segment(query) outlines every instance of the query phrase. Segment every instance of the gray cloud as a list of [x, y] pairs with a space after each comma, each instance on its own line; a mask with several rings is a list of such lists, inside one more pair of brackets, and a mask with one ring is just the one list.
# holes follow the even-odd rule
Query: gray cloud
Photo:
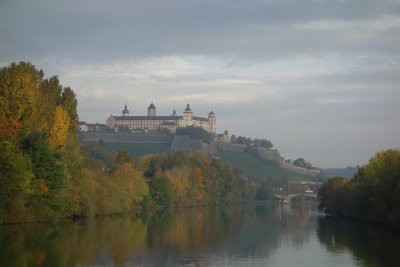
[[[231, 60], [252, 61], [292, 57], [299, 54], [314, 55], [342, 52], [359, 54], [391, 50], [398, 54], [399, 34], [393, 34], [400, 30], [372, 32], [367, 28], [351, 27], [351, 23], [384, 20], [387, 15], [399, 16], [400, 5], [395, 1], [234, 1], [175, 1], [86, 1], [66, 2], [48, 1], [9, 1], [2, 4], [1, 19], [1, 32], [8, 37], [2, 41], [1, 57], [5, 60], [17, 60], [14, 55], [25, 57], [41, 57], [51, 55], [60, 55], [84, 62], [106, 62], [117, 59], [162, 56], [174, 54], [185, 55], [199, 54], [227, 58]], [[306, 23], [317, 24], [326, 21], [349, 23], [350, 27], [339, 30], [316, 29], [297, 27]]]
[[144, 114], [148, 103], [155, 101], [160, 114], [168, 114], [175, 108], [179, 112], [190, 101], [196, 114], [205, 116], [211, 109], [216, 112], [219, 130], [227, 129], [236, 134], [269, 138], [287, 158], [303, 157], [321, 167], [363, 164], [378, 150], [399, 146], [400, 126], [398, 116], [400, 112], [400, 50], [400, 3], [396, 1], [355, 0], [351, 1], [329, 1], [317, 0], [295, 1], [244, 1], [179, 0], [115, 1], [96, 0], [74, 1], [17, 1], [5, 0], [0, 2], [0, 63], [4, 65], [21, 60], [30, 61], [50, 75], [59, 75], [63, 84], [72, 87], [78, 94], [80, 119], [102, 123], [108, 115], [119, 113], [125, 101], [136, 114]]

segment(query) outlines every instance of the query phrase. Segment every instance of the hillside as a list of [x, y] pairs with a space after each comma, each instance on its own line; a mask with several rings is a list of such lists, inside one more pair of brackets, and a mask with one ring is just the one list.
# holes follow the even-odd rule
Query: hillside
[[350, 166], [346, 168], [336, 168], [322, 169], [322, 171], [326, 176], [330, 178], [335, 176], [339, 176], [347, 178], [351, 178], [357, 171], [360, 167], [359, 166], [355, 167], [350, 167]]
[[[230, 150], [230, 147], [220, 147], [218, 154], [221, 160], [229, 163], [234, 167], [242, 170], [245, 175], [249, 177], [250, 180], [257, 183], [262, 182], [269, 178], [280, 178], [284, 176], [288, 177], [291, 180], [310, 180], [309, 176], [302, 174], [286, 168], [273, 164], [270, 165], [261, 160], [253, 153], [249, 151], [239, 150]], [[169, 154], [173, 151], [168, 143], [136, 143], [114, 142], [103, 142], [104, 147], [113, 151], [117, 151], [126, 150], [136, 157], [140, 157], [149, 154]], [[95, 142], [87, 142], [85, 143], [95, 144]]]
[[220, 151], [220, 160], [228, 162], [235, 167], [241, 169], [245, 175], [246, 175], [253, 181], [257, 182], [261, 182], [268, 178], [279, 178], [285, 175], [292, 179], [310, 179], [305, 176], [277, 166], [268, 166], [264, 163], [249, 153], [245, 151]]

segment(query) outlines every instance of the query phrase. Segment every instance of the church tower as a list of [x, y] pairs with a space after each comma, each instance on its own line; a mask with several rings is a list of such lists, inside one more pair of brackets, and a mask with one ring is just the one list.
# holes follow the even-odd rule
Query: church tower
[[128, 111], [127, 106], [125, 103], [125, 107], [123, 111], [122, 112], [122, 116], [129, 116], [129, 109]]
[[152, 102], [148, 108], [148, 116], [156, 116], [156, 108], [154, 104]]

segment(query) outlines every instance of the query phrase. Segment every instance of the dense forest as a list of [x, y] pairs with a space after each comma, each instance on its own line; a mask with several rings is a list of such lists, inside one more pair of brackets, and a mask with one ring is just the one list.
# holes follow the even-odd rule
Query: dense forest
[[377, 153], [369, 162], [365, 167], [358, 169], [358, 172], [350, 179], [342, 177], [333, 177], [323, 184], [319, 190], [320, 208], [327, 213], [338, 216], [380, 223], [386, 223], [400, 228], [400, 150], [388, 150]]
[[175, 152], [168, 155], [147, 155], [135, 160], [127, 151], [119, 151], [111, 168], [105, 168], [101, 161], [87, 156], [82, 150], [76, 136], [78, 124], [77, 99], [72, 89], [61, 85], [57, 77], [44, 78], [44, 73], [29, 63], [21, 62], [0, 68], [0, 222], [46, 221], [64, 217], [127, 213], [146, 208], [219, 204], [253, 199], [255, 194], [254, 189], [248, 185], [240, 171], [234, 170], [227, 164], [198, 152]]

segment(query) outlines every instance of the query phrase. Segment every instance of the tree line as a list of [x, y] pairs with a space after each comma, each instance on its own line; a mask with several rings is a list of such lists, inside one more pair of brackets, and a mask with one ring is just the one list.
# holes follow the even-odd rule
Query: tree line
[[272, 142], [266, 139], [259, 139], [257, 138], [253, 139], [248, 137], [232, 135], [230, 138], [230, 142], [234, 144], [242, 144], [250, 146], [258, 146], [268, 148], [272, 148], [273, 146]]
[[320, 199], [320, 209], [329, 214], [350, 218], [380, 223], [384, 223], [392, 225], [396, 227], [400, 227], [400, 150], [388, 150], [377, 153], [365, 167], [358, 169], [358, 171], [350, 180], [343, 177], [334, 177], [330, 179], [324, 184], [321, 187], [318, 194]]
[[78, 125], [77, 100], [72, 89], [61, 85], [57, 76], [45, 78], [42, 70], [38, 70], [31, 63], [21, 62], [11, 64], [0, 69], [0, 222], [40, 221], [69, 216], [87, 216], [130, 212], [146, 207], [157, 207], [161, 206], [219, 204], [250, 199], [254, 197], [254, 190], [249, 186], [240, 172], [235, 171], [228, 165], [198, 152], [176, 152], [169, 155], [148, 155], [136, 160], [126, 151], [117, 153], [112, 168], [105, 168], [100, 160], [88, 157], [84, 154], [76, 136]]

